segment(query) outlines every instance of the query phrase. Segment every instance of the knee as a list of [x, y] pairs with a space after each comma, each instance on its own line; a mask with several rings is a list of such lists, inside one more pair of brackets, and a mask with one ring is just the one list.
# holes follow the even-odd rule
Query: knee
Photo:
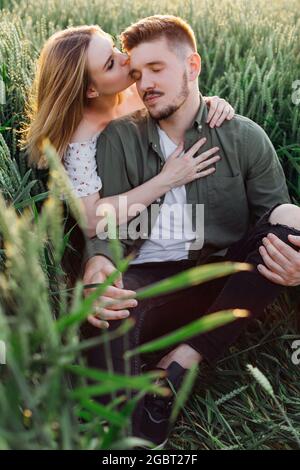
[[282, 204], [274, 209], [271, 214], [269, 218], [269, 222], [273, 225], [278, 224], [282, 224], [300, 230], [300, 207], [292, 204]]

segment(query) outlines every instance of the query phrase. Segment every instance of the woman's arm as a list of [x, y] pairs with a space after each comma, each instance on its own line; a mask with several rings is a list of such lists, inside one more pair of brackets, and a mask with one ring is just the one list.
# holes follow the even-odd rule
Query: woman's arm
[[204, 101], [208, 105], [209, 109], [206, 123], [207, 122], [211, 128], [220, 127], [225, 120], [230, 120], [234, 117], [235, 111], [233, 107], [225, 100], [216, 96], [210, 97], [203, 97]]
[[119, 195], [101, 198], [98, 192], [88, 196], [81, 198], [85, 209], [87, 220], [87, 227], [86, 232], [89, 237], [94, 237], [97, 231], [101, 232], [101, 225], [97, 225], [103, 222], [103, 230], [105, 226], [105, 216], [108, 210], [113, 215], [118, 225], [127, 222], [156, 200], [167, 192], [172, 188], [186, 184], [191, 181], [207, 176], [215, 171], [215, 167], [210, 166], [221, 159], [216, 153], [219, 149], [217, 146], [195, 157], [194, 156], [204, 144], [207, 139], [201, 138], [182, 156], [178, 158], [183, 152], [183, 144], [180, 145], [167, 160], [161, 172], [150, 180], [139, 186], [125, 193]]
[[[184, 160], [174, 157], [168, 159], [161, 173], [142, 185], [122, 194], [101, 199], [98, 191], [86, 196], [79, 194], [83, 189], [79, 184], [78, 179], [72, 174], [71, 169], [66, 168], [73, 182], [73, 186], [77, 187], [77, 193], [83, 203], [85, 210], [88, 223], [87, 230], [87, 235], [91, 237], [95, 236], [97, 224], [103, 220], [101, 213], [109, 208], [115, 212], [117, 224], [121, 224], [133, 218], [136, 214], [132, 214], [129, 210], [135, 203], [147, 207], [173, 187], [182, 185], [196, 178], [195, 173], [195, 168], [187, 165], [183, 165]], [[226, 120], [232, 119], [234, 115], [234, 110], [228, 102], [216, 96], [211, 97], [203, 97], [209, 108], [207, 123], [212, 127], [221, 125]], [[89, 175], [82, 175], [81, 184], [85, 183], [87, 187], [95, 186], [94, 189], [99, 190], [100, 186], [95, 166], [94, 168], [89, 168]], [[197, 177], [205, 176], [214, 171], [214, 168], [200, 172]], [[202, 170], [216, 161], [207, 162], [202, 168]], [[126, 201], [126, 205], [127, 209], [120, 206], [121, 201]], [[69, 167], [73, 166], [73, 159], [71, 163]]]

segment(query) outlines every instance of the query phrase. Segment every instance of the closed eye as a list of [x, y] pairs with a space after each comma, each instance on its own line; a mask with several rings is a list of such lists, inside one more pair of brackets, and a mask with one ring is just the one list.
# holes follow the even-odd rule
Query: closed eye
[[[110, 60], [108, 67], [107, 65], [107, 70], [111, 70], [113, 67], [115, 62], [113, 58]], [[113, 44], [113, 53], [114, 51], [114, 50], [118, 50], [116, 46]]]
[[111, 60], [107, 68], [109, 70], [111, 70], [113, 68], [114, 64], [114, 59], [111, 59]]

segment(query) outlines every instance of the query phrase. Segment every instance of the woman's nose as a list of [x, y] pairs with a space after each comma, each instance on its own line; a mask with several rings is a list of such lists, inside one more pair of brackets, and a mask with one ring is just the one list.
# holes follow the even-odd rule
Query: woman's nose
[[122, 56], [121, 61], [121, 65], [123, 66], [128, 65], [129, 61], [129, 56], [125, 53], [121, 53]]

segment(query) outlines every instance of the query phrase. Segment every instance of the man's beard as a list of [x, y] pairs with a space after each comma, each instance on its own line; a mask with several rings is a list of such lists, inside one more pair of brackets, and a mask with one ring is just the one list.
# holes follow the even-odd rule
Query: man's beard
[[188, 83], [187, 72], [185, 71], [183, 75], [182, 87], [180, 92], [178, 96], [177, 97], [177, 104], [168, 105], [163, 109], [157, 111], [157, 112], [149, 110], [148, 109], [149, 113], [153, 119], [158, 120], [158, 121], [167, 119], [171, 116], [183, 105], [187, 98], [189, 94]]

